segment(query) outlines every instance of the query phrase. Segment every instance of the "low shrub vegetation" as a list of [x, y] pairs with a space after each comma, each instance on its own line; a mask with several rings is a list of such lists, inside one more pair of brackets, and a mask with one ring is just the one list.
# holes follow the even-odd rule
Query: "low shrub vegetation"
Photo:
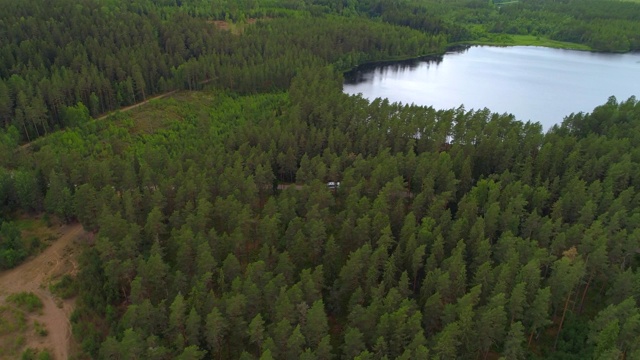
[[33, 312], [42, 309], [43, 304], [39, 297], [31, 292], [22, 292], [14, 294], [7, 297], [7, 300], [12, 303], [24, 310], [28, 312]]

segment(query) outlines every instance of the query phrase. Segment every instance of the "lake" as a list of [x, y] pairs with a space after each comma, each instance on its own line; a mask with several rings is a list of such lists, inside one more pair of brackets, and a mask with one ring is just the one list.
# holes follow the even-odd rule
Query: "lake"
[[510, 47], [475, 46], [462, 50], [449, 52], [440, 57], [379, 65], [366, 65], [345, 74], [344, 92], [350, 94], [362, 94], [366, 99], [387, 98], [393, 102], [412, 103], [442, 109], [456, 108], [463, 104], [466, 110], [488, 108], [493, 112], [513, 114], [518, 120], [540, 122], [546, 130], [572, 113], [592, 111], [594, 107], [604, 104], [610, 96], [615, 96], [620, 102], [634, 95], [640, 97], [640, 53], [614, 54], [596, 53], [538, 47], [516, 46]]

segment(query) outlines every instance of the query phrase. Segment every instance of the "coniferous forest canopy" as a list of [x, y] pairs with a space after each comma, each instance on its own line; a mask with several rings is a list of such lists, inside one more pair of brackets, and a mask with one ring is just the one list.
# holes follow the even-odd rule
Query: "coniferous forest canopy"
[[[590, 113], [573, 114], [544, 134], [540, 125], [479, 109], [438, 110], [342, 94], [342, 72], [363, 63], [439, 54], [452, 44], [527, 35], [583, 44], [597, 51], [627, 51], [640, 49], [640, 4], [604, 0], [511, 2], [378, 0], [345, 1], [235, 0], [84, 0], [0, 1], [0, 165], [0, 269], [14, 267], [29, 255], [12, 220], [18, 214], [44, 214], [63, 222], [77, 222], [94, 235], [83, 247], [78, 274], [73, 280], [79, 292], [71, 322], [79, 359], [640, 359], [640, 191], [640, 105], [637, 99], [611, 99]], [[129, 112], [118, 112], [100, 121], [92, 118], [173, 90], [184, 90]], [[342, 183], [336, 190], [326, 187], [329, 180]]]

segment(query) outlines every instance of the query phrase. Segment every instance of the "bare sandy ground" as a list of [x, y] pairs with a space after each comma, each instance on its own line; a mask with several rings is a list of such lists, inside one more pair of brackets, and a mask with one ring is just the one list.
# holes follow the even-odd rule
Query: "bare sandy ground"
[[26, 338], [26, 347], [43, 349], [47, 347], [55, 359], [63, 360], [68, 358], [71, 339], [71, 329], [69, 318], [74, 306], [74, 300], [59, 301], [55, 298], [48, 288], [51, 280], [64, 274], [75, 274], [78, 265], [75, 261], [74, 242], [82, 237], [85, 233], [80, 224], [62, 226], [59, 231], [60, 237], [40, 254], [15, 268], [0, 273], [0, 304], [4, 303], [7, 295], [19, 292], [34, 292], [42, 301], [44, 306], [40, 314], [31, 315], [29, 319], [30, 323], [35, 320], [43, 324], [48, 331], [48, 335], [43, 337], [30, 333]]

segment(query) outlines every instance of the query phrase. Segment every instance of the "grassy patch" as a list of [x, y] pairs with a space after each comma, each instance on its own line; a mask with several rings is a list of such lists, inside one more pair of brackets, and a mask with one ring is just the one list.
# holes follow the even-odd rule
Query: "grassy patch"
[[21, 231], [27, 235], [38, 235], [42, 237], [55, 236], [55, 231], [52, 227], [54, 222], [44, 216], [34, 216], [19, 214], [16, 215], [14, 221], [16, 225]]
[[24, 346], [25, 340], [23, 332], [26, 331], [27, 325], [26, 317], [23, 311], [13, 307], [5, 306], [0, 306], [0, 358], [15, 358], [19, 354], [19, 350]]
[[44, 324], [41, 323], [37, 321], [34, 321], [34, 329], [37, 335], [42, 336], [40, 337], [45, 337], [48, 335], [48, 331], [44, 325]]
[[22, 353], [21, 360], [49, 360], [53, 359], [52, 355], [50, 353], [47, 349], [41, 350], [30, 348], [28, 348]]
[[27, 343], [27, 338], [31, 338], [34, 333], [38, 336], [43, 337], [48, 336], [48, 329], [40, 321], [29, 319], [29, 313], [35, 312], [43, 307], [41, 300], [37, 296], [32, 293], [23, 292], [10, 295], [6, 299], [7, 304], [0, 307], [0, 359], [53, 359], [48, 350], [30, 349], [23, 350]]
[[588, 51], [592, 49], [588, 46], [583, 44], [579, 44], [567, 42], [558, 41], [540, 37], [531, 35], [511, 35], [517, 45], [541, 46], [555, 48], [560, 48], [567, 49]]
[[78, 289], [77, 288], [77, 284], [74, 278], [67, 274], [64, 274], [59, 281], [49, 286], [50, 291], [59, 298], [66, 299], [73, 297], [77, 294]]
[[4, 306], [0, 306], [0, 335], [10, 334], [25, 330], [26, 326], [26, 320], [24, 312], [21, 311], [12, 307]]
[[537, 36], [529, 35], [518, 35], [496, 34], [490, 34], [492, 35], [472, 42], [472, 44], [477, 45], [513, 46], [539, 46], [553, 48], [557, 48], [575, 50], [588, 51], [592, 50], [589, 46], [580, 44], [558, 41], [553, 40]]
[[7, 297], [7, 301], [14, 304], [20, 308], [21, 308], [28, 312], [33, 312], [42, 309], [43, 305], [42, 301], [34, 294], [30, 292], [23, 292], [19, 293], [13, 294]]
[[30, 256], [40, 253], [50, 242], [56, 240], [59, 236], [54, 225], [50, 223], [49, 219], [44, 216], [30, 216], [17, 213], [12, 215], [9, 220], [3, 222], [0, 228], [0, 269], [6, 269], [15, 267], [24, 261]]
[[21, 232], [23, 243], [29, 254], [37, 253], [45, 247], [47, 243], [54, 241], [59, 237], [55, 230], [54, 224], [50, 224], [50, 221], [44, 217], [18, 216], [14, 221], [14, 223]]
[[133, 134], [151, 134], [161, 129], [169, 127], [173, 123], [183, 121], [194, 116], [208, 118], [208, 110], [217, 95], [213, 91], [180, 91], [165, 98], [153, 100], [146, 104], [131, 110], [126, 113], [116, 113], [108, 119], [112, 121], [117, 125], [127, 127], [129, 132]]

